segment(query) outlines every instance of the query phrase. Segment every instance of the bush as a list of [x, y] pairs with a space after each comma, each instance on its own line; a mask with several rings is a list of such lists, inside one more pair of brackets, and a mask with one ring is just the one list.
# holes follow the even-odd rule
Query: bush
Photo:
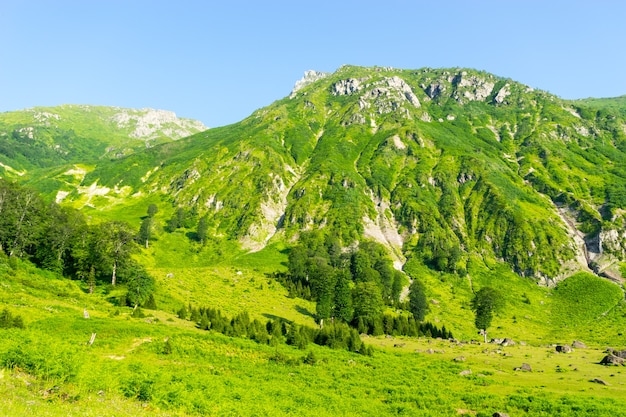
[[13, 315], [6, 307], [0, 314], [0, 328], [25, 328], [24, 323], [22, 317], [18, 315]]

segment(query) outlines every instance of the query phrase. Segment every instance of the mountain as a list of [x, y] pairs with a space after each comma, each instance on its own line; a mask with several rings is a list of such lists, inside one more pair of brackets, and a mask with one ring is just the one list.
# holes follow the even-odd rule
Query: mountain
[[[257, 111], [239, 123], [203, 132], [189, 138], [157, 146], [114, 160], [103, 160], [82, 178], [81, 187], [99, 191], [101, 209], [114, 210], [126, 204], [140, 204], [145, 195], [160, 195], [171, 207], [191, 207], [198, 216], [206, 215], [213, 235], [238, 240], [245, 249], [260, 250], [273, 239], [293, 241], [302, 230], [324, 229], [336, 235], [345, 247], [360, 239], [371, 238], [386, 245], [399, 264], [414, 256], [436, 270], [465, 273], [478, 258], [506, 262], [520, 275], [533, 276], [547, 283], [578, 270], [591, 268], [618, 278], [617, 262], [625, 258], [624, 210], [626, 206], [626, 128], [623, 101], [566, 101], [505, 78], [470, 69], [406, 70], [344, 66], [333, 74], [309, 73], [291, 95]], [[84, 192], [73, 190], [68, 201], [84, 202]]]
[[206, 130], [203, 124], [194, 120], [178, 118], [173, 112], [161, 110], [145, 109], [138, 110], [113, 107], [78, 105], [65, 105], [54, 107], [37, 107], [20, 111], [0, 113], [0, 174], [9, 176], [24, 175], [27, 171], [38, 168], [51, 167], [69, 163], [89, 163], [104, 158], [116, 158], [161, 143], [178, 139]]
[[[0, 415], [116, 414], [121, 415], [418, 415], [574, 415], [614, 416], [623, 413], [626, 393], [616, 367], [626, 354], [626, 304], [623, 287], [589, 272], [620, 282], [625, 271], [626, 109], [624, 98], [567, 101], [507, 79], [469, 69], [405, 70], [344, 66], [334, 73], [307, 72], [289, 96], [257, 111], [241, 122], [177, 139], [134, 140], [133, 128], [110, 124], [111, 116], [75, 122], [47, 131], [31, 118], [18, 127], [34, 138], [13, 137], [17, 124], [7, 124], [2, 174], [16, 181], [0, 180], [0, 374]], [[490, 343], [477, 336], [477, 328], [488, 328]], [[52, 159], [56, 146], [72, 151]], [[395, 271], [385, 249], [403, 272]]]

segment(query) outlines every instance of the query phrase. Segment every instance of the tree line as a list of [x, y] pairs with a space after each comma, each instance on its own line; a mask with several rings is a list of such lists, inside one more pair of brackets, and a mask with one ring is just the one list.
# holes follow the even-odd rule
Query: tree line
[[154, 288], [154, 279], [130, 256], [138, 249], [136, 231], [127, 223], [119, 221], [108, 221], [96, 224], [88, 224], [84, 214], [77, 210], [69, 207], [63, 207], [55, 203], [46, 203], [35, 191], [0, 178], [0, 255], [28, 260], [40, 268], [56, 272], [70, 278], [83, 281], [88, 287], [89, 293], [94, 292], [96, 285], [107, 283], [113, 286], [122, 281], [128, 288], [128, 300], [134, 305], [140, 305], [148, 299]]
[[[318, 231], [302, 232], [298, 244], [291, 249], [288, 259], [288, 273], [277, 274], [277, 278], [287, 289], [290, 296], [308, 299], [316, 302], [316, 318], [322, 327], [328, 322], [348, 324], [359, 332], [374, 335], [387, 334], [416, 336], [421, 335], [448, 338], [453, 336], [448, 330], [428, 324], [422, 323], [428, 310], [428, 305], [423, 284], [415, 278], [409, 288], [409, 301], [401, 301], [401, 293], [408, 279], [402, 272], [394, 269], [392, 261], [382, 245], [369, 241], [361, 241], [358, 246], [348, 249], [343, 249], [337, 237]], [[396, 315], [385, 314], [387, 308], [401, 309], [401, 313]]]
[[251, 319], [247, 311], [242, 312], [231, 318], [223, 314], [221, 310], [209, 307], [201, 307], [197, 308], [191, 305], [187, 307], [183, 305], [177, 312], [179, 318], [195, 322], [199, 329], [215, 331], [231, 337], [238, 337], [251, 339], [258, 343], [274, 346], [285, 343], [303, 350], [311, 343], [336, 349], [342, 349], [366, 355], [372, 355], [372, 348], [361, 341], [358, 331], [347, 324], [342, 322], [330, 323], [322, 328], [314, 328], [284, 320], [269, 320], [264, 323], [257, 319]]

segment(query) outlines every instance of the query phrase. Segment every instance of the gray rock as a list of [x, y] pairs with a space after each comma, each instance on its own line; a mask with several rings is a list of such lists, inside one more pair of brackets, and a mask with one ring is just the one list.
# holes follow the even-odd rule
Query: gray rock
[[502, 341], [501, 345], [504, 346], [514, 346], [516, 344], [513, 340], [509, 338], [506, 338]]
[[596, 383], [607, 386], [610, 385], [605, 381], [599, 378], [594, 378], [594, 379], [590, 381]]
[[491, 416], [494, 417], [508, 417], [510, 416], [506, 413], [500, 412], [496, 412]]
[[304, 72], [304, 77], [296, 82], [292, 91], [289, 98], [294, 98], [299, 90], [316, 81], [325, 78], [330, 74], [313, 70], [309, 70]]
[[432, 99], [433, 99], [441, 95], [442, 93], [445, 89], [445, 87], [439, 83], [434, 83], [425, 88], [425, 93]]
[[495, 103], [502, 104], [507, 96], [511, 94], [507, 89], [508, 85], [507, 83], [505, 86], [500, 89], [494, 99]]
[[622, 350], [620, 351], [614, 351], [614, 355], [620, 358], [625, 359], [626, 359], [626, 350]]
[[586, 344], [580, 341], [576, 340], [575, 339], [572, 343], [572, 347], [578, 349], [585, 349], [587, 348]]
[[467, 359], [463, 356], [460, 356], [453, 359], [456, 362], [463, 362]]
[[345, 80], [341, 80], [335, 83], [331, 88], [331, 93], [336, 96], [346, 95], [350, 95], [361, 90], [362, 86], [360, 81], [357, 79], [350, 78]]
[[568, 345], [557, 345], [556, 348], [555, 348], [557, 352], [562, 353], [572, 353], [573, 351], [572, 347]]
[[626, 360], [622, 358], [611, 353], [610, 353], [604, 357], [600, 362], [600, 364], [605, 365], [613, 365], [615, 366], [624, 365]]
[[522, 371], [531, 372], [532, 372], [532, 369], [530, 365], [526, 363], [522, 363], [521, 368]]
[[472, 372], [469, 368], [468, 370], [464, 370], [459, 373], [459, 375], [464, 376], [473, 374], [472, 373]]

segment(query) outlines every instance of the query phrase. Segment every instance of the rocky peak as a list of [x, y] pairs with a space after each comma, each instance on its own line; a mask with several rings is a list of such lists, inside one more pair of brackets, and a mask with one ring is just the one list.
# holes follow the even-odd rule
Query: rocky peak
[[303, 78], [297, 81], [294, 86], [290, 95], [290, 98], [294, 98], [297, 92], [303, 88], [321, 79], [325, 78], [330, 74], [313, 70], [307, 70], [304, 74]]

